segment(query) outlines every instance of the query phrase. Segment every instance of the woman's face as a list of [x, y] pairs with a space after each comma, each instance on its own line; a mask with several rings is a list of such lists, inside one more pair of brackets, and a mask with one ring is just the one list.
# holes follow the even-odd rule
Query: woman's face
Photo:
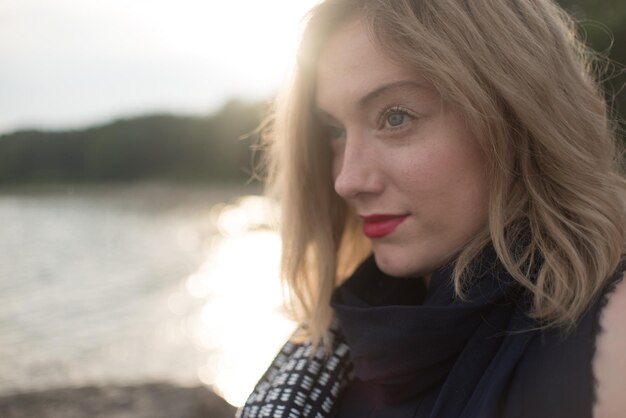
[[362, 19], [355, 17], [348, 21], [333, 34], [322, 49], [317, 69], [316, 105], [320, 119], [327, 129], [327, 138], [333, 151], [333, 173], [335, 190], [363, 222], [363, 233], [370, 238], [377, 264], [387, 274], [402, 277], [428, 276], [462, 248], [487, 222], [489, 189], [484, 156], [477, 142], [468, 129], [461, 114], [451, 106], [443, 102], [437, 92], [415, 71], [392, 60], [370, 36]]

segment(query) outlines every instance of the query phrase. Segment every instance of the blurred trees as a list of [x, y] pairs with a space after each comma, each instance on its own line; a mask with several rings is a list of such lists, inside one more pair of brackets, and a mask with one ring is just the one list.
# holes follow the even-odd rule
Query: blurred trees
[[107, 182], [145, 180], [149, 179], [191, 181], [246, 181], [250, 176], [250, 141], [241, 138], [256, 128], [266, 108], [261, 104], [246, 104], [236, 101], [230, 101], [216, 114], [205, 117], [184, 117], [168, 115], [154, 115], [133, 119], [119, 120], [106, 125], [78, 131], [58, 132], [23, 131], [8, 135], [0, 136], [0, 184], [55, 182]]
[[584, 38], [593, 49], [607, 56], [615, 64], [599, 62], [597, 66], [599, 72], [598, 76], [603, 80], [607, 95], [607, 99], [614, 107], [623, 123], [626, 115], [626, 0], [557, 0], [579, 22]]

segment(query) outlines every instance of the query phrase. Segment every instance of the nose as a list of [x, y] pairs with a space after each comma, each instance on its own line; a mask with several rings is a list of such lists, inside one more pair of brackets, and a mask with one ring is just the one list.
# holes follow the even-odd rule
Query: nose
[[382, 173], [379, 168], [377, 152], [370, 139], [363, 135], [346, 135], [345, 142], [342, 148], [336, 152], [333, 163], [334, 183], [334, 188], [338, 195], [345, 199], [353, 199], [358, 196], [363, 195], [374, 195], [382, 192], [384, 186]]

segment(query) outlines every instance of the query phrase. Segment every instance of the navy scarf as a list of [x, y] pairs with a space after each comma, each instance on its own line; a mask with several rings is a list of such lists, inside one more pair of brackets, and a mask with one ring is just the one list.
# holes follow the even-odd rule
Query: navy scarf
[[[430, 396], [432, 403], [428, 416], [440, 418], [470, 416], [476, 387], [486, 374], [508, 331], [527, 329], [532, 325], [519, 307], [526, 304], [521, 288], [499, 263], [493, 249], [489, 247], [469, 270], [471, 277], [464, 301], [456, 297], [452, 283], [452, 265], [445, 266], [433, 273], [428, 290], [421, 279], [401, 279], [388, 276], [379, 270], [372, 256], [367, 260], [333, 293], [332, 304], [349, 347], [355, 375], [361, 384], [360, 408], [383, 411], [388, 407], [390, 417], [395, 404], [417, 402], [422, 398]], [[520, 338], [518, 352], [522, 353], [529, 338]]]

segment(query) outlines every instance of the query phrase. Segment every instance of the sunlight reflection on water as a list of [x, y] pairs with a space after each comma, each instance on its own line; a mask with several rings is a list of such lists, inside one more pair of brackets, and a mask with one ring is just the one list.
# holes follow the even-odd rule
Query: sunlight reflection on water
[[[208, 259], [186, 279], [186, 290], [191, 297], [204, 300], [203, 308], [187, 319], [186, 332], [196, 346], [210, 352], [209, 360], [198, 371], [198, 376], [205, 384], [210, 385], [231, 404], [238, 406], [242, 404], [283, 343], [295, 329], [295, 324], [282, 314], [282, 299], [283, 291], [279, 280], [280, 250], [280, 238], [275, 231], [273, 217], [277, 211], [270, 201], [258, 196], [248, 196], [238, 200], [236, 204], [216, 206], [211, 212], [221, 236], [213, 243]], [[179, 295], [174, 295], [169, 299], [170, 311], [184, 315], [184, 303]]]
[[192, 386], [201, 382], [211, 386], [234, 405], [240, 405], [295, 327], [281, 313], [282, 288], [279, 279], [280, 242], [275, 225], [276, 207], [268, 200], [258, 196], [246, 196], [228, 204], [220, 203], [257, 190], [190, 188], [140, 184], [100, 189], [77, 189], [74, 193], [24, 191], [0, 194], [0, 214], [5, 221], [0, 233], [0, 343], [0, 394], [89, 385], [134, 384], [163, 381]]

